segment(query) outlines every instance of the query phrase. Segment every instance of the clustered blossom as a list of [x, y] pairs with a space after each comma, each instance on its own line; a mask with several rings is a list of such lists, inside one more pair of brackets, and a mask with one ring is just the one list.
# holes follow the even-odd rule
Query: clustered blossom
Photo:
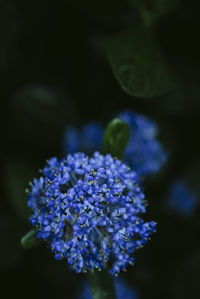
[[83, 153], [77, 153], [59, 161], [55, 158], [50, 159], [42, 171], [42, 175], [39, 179], [35, 179], [31, 185], [28, 198], [28, 205], [32, 210], [32, 214], [30, 218], [31, 223], [37, 230], [37, 237], [47, 241], [57, 260], [66, 259], [71, 268], [78, 273], [96, 269], [102, 270], [107, 264], [111, 274], [117, 274], [121, 270], [125, 270], [128, 264], [134, 264], [133, 252], [146, 243], [151, 233], [155, 231], [155, 222], [144, 222], [139, 215], [146, 212], [144, 196], [141, 190], [136, 172], [131, 170], [125, 164], [108, 154], [105, 157], [96, 151], [93, 156], [89, 158]]
[[[159, 171], [161, 167], [166, 160], [167, 156], [161, 145], [157, 139], [157, 128], [156, 124], [143, 115], [137, 114], [128, 110], [121, 113], [117, 116], [126, 122], [129, 127], [130, 131], [130, 135], [129, 142], [126, 148], [123, 160], [126, 163], [133, 169], [137, 172], [139, 176], [146, 176]], [[68, 127], [65, 132], [65, 153], [74, 153], [78, 151], [82, 151], [88, 154], [92, 153], [96, 150], [100, 150], [102, 142], [104, 128], [99, 124], [95, 122], [94, 123], [90, 123], [84, 126], [79, 130], [72, 126]]]

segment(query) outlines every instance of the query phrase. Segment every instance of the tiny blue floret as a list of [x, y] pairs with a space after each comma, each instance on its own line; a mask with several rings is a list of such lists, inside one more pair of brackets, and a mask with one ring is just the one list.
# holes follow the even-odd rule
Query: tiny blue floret
[[103, 156], [99, 152], [95, 152], [93, 156], [89, 158], [83, 153], [76, 153], [72, 155], [68, 155], [66, 159], [59, 161], [55, 158], [50, 159], [42, 171], [42, 176], [38, 179], [34, 179], [29, 192], [28, 201], [28, 205], [32, 210], [32, 214], [30, 218], [31, 223], [37, 230], [37, 237], [47, 241], [57, 260], [66, 259], [70, 267], [78, 273], [96, 269], [102, 270], [107, 264], [111, 274], [118, 274], [120, 270], [125, 270], [128, 264], [134, 264], [134, 252], [146, 243], [151, 233], [155, 231], [156, 226], [155, 222], [144, 222], [140, 215], [146, 212], [146, 202], [136, 172], [132, 170], [119, 160], [115, 159], [109, 154]]

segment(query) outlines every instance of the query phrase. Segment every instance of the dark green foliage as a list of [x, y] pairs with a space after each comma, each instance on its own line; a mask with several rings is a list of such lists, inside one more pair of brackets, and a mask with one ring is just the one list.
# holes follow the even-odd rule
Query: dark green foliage
[[105, 45], [107, 56], [114, 74], [123, 89], [130, 94], [139, 97], [149, 98], [163, 95], [174, 89], [174, 79], [169, 69], [169, 66], [157, 42], [151, 29], [140, 26], [130, 32], [126, 34], [121, 35], [106, 42]]
[[34, 172], [28, 163], [23, 160], [16, 157], [14, 158], [8, 157], [10, 158], [6, 160], [4, 172], [6, 180], [5, 179], [8, 195], [9, 200], [13, 208], [20, 218], [24, 221], [28, 223], [28, 219], [30, 212], [30, 210], [27, 205], [27, 198], [26, 200], [27, 195], [25, 191], [25, 190], [28, 186], [29, 180], [31, 180], [33, 177]]
[[150, 25], [155, 21], [162, 15], [167, 13], [172, 10], [176, 7], [179, 0], [129, 0], [132, 5], [139, 8], [141, 14], [143, 18], [143, 20], [146, 25]]

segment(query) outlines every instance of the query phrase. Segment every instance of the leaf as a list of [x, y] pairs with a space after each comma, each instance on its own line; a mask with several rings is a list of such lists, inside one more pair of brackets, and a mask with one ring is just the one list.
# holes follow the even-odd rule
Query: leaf
[[112, 69], [113, 73], [123, 89], [130, 94], [139, 97], [149, 98], [163, 95], [174, 89], [174, 80], [164, 56], [161, 51], [161, 50], [154, 37], [153, 32], [149, 29], [143, 27], [139, 27], [129, 34], [122, 35], [105, 42], [105, 46], [107, 57]]
[[152, 24], [155, 21], [162, 15], [167, 13], [173, 9], [177, 6], [178, 0], [129, 0], [131, 4], [139, 9], [143, 18], [143, 21], [148, 25]]
[[35, 247], [41, 244], [42, 243], [40, 239], [37, 239], [37, 234], [36, 230], [32, 230], [28, 232], [25, 236], [21, 238], [21, 246], [26, 249], [34, 248]]
[[103, 154], [105, 154], [109, 153], [113, 156], [119, 158], [117, 159], [121, 159], [123, 156], [125, 148], [128, 142], [129, 136], [129, 128], [127, 124], [122, 120], [117, 118], [114, 118], [108, 125], [105, 131], [103, 140], [102, 149]]
[[27, 187], [29, 180], [33, 178], [34, 171], [33, 171], [31, 167], [27, 162], [22, 159], [17, 157], [13, 158], [9, 157], [10, 158], [6, 160], [5, 165], [5, 174], [6, 190], [8, 198], [11, 204], [15, 211], [21, 218], [23, 220], [27, 222], [30, 214], [30, 211], [27, 205], [27, 201], [26, 199], [27, 195], [25, 191]]

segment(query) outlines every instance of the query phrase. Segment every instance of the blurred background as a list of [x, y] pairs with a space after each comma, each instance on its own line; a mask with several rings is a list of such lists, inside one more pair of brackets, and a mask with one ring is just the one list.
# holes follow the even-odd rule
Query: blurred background
[[67, 125], [74, 125], [78, 128], [94, 119], [105, 125], [118, 113], [127, 108], [145, 115], [157, 123], [159, 130], [159, 140], [168, 153], [168, 160], [160, 172], [147, 178], [144, 183], [146, 195], [149, 201], [146, 218], [158, 222], [158, 231], [147, 245], [136, 254], [136, 264], [122, 276], [132, 289], [137, 291], [139, 298], [197, 298], [200, 291], [199, 279], [200, 275], [200, 221], [199, 216], [200, 208], [200, 144], [199, 140], [200, 118], [200, 82], [199, 5], [196, 1], [152, 0], [102, 0], [34, 1], [0, 0], [0, 90], [1, 154], [2, 162], [0, 196], [1, 200], [0, 221], [0, 257], [1, 291], [5, 291], [7, 299], [17, 295], [21, 298], [76, 298], [77, 289], [84, 277], [69, 271], [64, 263], [56, 262], [48, 249], [45, 245], [26, 251], [20, 247], [20, 239], [31, 227], [28, 220], [30, 212], [27, 207], [25, 190], [34, 176], [38, 176], [38, 170], [44, 166], [46, 160], [52, 156], [62, 157], [64, 132]]

